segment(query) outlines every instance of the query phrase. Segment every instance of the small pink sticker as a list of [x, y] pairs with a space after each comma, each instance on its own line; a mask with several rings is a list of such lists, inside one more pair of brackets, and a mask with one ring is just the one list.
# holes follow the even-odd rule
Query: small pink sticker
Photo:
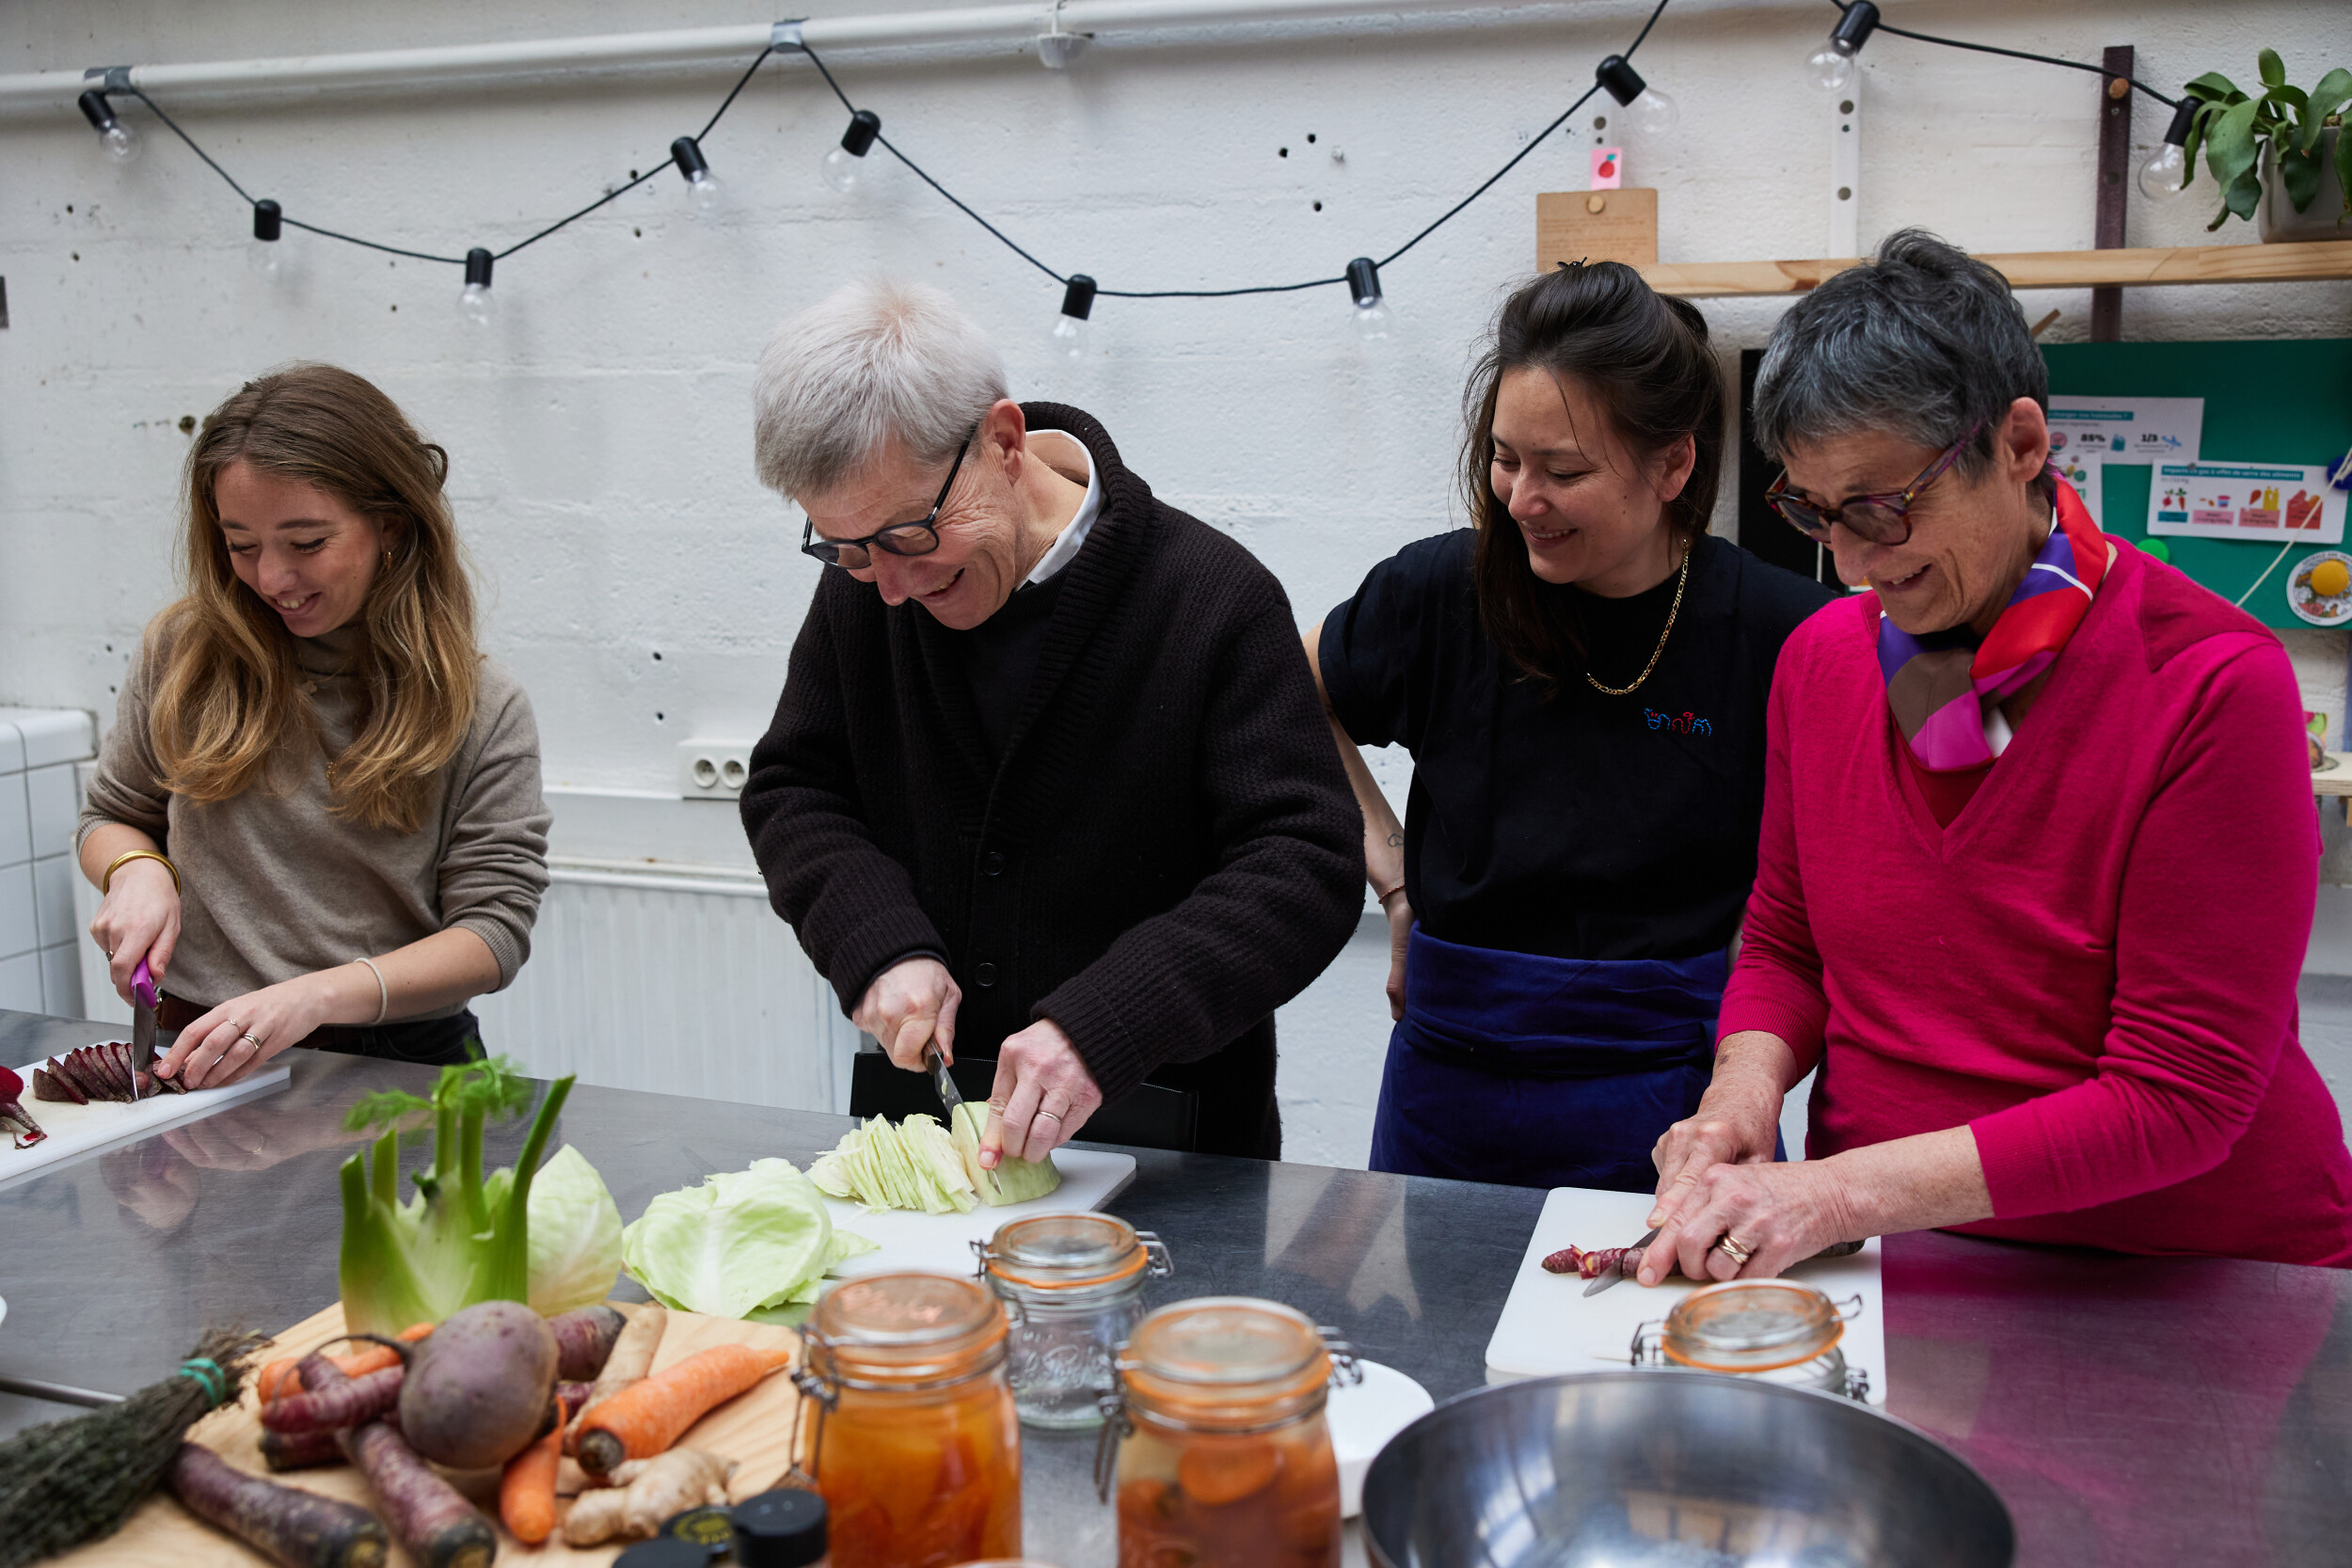
[[1591, 188], [1596, 190], [1619, 188], [1622, 183], [1622, 150], [1613, 146], [1591, 150]]

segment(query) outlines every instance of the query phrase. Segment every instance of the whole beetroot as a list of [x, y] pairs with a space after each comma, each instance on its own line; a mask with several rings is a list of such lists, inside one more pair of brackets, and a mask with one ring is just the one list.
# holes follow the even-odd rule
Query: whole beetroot
[[521, 1303], [491, 1300], [454, 1312], [411, 1351], [398, 1402], [400, 1429], [415, 1453], [454, 1469], [478, 1469], [502, 1465], [545, 1430], [559, 1359], [556, 1337], [540, 1316]]

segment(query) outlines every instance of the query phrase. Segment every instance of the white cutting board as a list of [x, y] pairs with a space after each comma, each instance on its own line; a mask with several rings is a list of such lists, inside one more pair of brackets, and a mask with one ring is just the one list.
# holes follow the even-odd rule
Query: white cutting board
[[[1696, 1286], [1677, 1275], [1648, 1290], [1629, 1277], [1589, 1299], [1582, 1294], [1589, 1282], [1575, 1275], [1555, 1275], [1541, 1269], [1541, 1259], [1569, 1245], [1590, 1249], [1629, 1243], [1643, 1234], [1655, 1199], [1651, 1195], [1559, 1187], [1549, 1193], [1486, 1354], [1488, 1383], [1629, 1366], [1633, 1335], [1644, 1323], [1661, 1320]], [[1873, 1237], [1855, 1256], [1793, 1266], [1786, 1276], [1814, 1286], [1840, 1304], [1859, 1294], [1862, 1312], [1846, 1324], [1840, 1345], [1850, 1367], [1868, 1371], [1870, 1403], [1885, 1404], [1883, 1292], [1881, 1278], [1881, 1242]]]
[[830, 1272], [833, 1278], [851, 1278], [877, 1274], [915, 1270], [972, 1275], [977, 1264], [970, 1243], [989, 1240], [1005, 1222], [1033, 1214], [1100, 1209], [1133, 1180], [1137, 1164], [1131, 1154], [1064, 1148], [1052, 1156], [1064, 1180], [1053, 1194], [1023, 1203], [992, 1208], [982, 1205], [966, 1213], [931, 1214], [906, 1211], [867, 1212], [854, 1200], [825, 1198], [834, 1226], [875, 1242], [881, 1250], [848, 1259]]
[[146, 1137], [171, 1127], [199, 1119], [234, 1103], [281, 1089], [290, 1078], [290, 1067], [282, 1062], [227, 1087], [194, 1090], [184, 1094], [161, 1093], [135, 1102], [93, 1101], [86, 1105], [37, 1101], [32, 1098], [33, 1070], [47, 1066], [47, 1058], [16, 1069], [26, 1085], [22, 1104], [49, 1136], [26, 1149], [15, 1148], [12, 1137], [0, 1136], [0, 1189], [71, 1159]]

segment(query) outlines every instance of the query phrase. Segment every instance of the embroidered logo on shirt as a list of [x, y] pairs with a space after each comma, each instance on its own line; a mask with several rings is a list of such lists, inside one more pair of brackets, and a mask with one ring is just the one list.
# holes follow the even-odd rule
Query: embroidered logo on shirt
[[1642, 711], [1649, 728], [1654, 731], [1665, 730], [1689, 734], [1711, 735], [1712, 727], [1708, 720], [1689, 711], [1678, 715], [1645, 707]]

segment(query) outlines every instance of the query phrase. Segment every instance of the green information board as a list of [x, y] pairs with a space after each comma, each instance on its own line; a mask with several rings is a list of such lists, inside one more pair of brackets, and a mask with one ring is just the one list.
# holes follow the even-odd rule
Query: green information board
[[[2275, 340], [2052, 345], [2043, 348], [2053, 395], [2203, 398], [2201, 461], [2331, 464], [2352, 449], [2352, 340]], [[2202, 585], [2235, 602], [2279, 556], [2279, 545], [2193, 537], [2166, 537], [2171, 562]], [[2103, 474], [2103, 529], [2135, 542], [2145, 538], [2152, 467], [2109, 464]], [[2349, 539], [2343, 545], [2294, 546], [2246, 603], [2246, 610], [2272, 627], [2304, 627], [2288, 607], [2284, 583], [2296, 562], [2319, 549], [2352, 549]]]

